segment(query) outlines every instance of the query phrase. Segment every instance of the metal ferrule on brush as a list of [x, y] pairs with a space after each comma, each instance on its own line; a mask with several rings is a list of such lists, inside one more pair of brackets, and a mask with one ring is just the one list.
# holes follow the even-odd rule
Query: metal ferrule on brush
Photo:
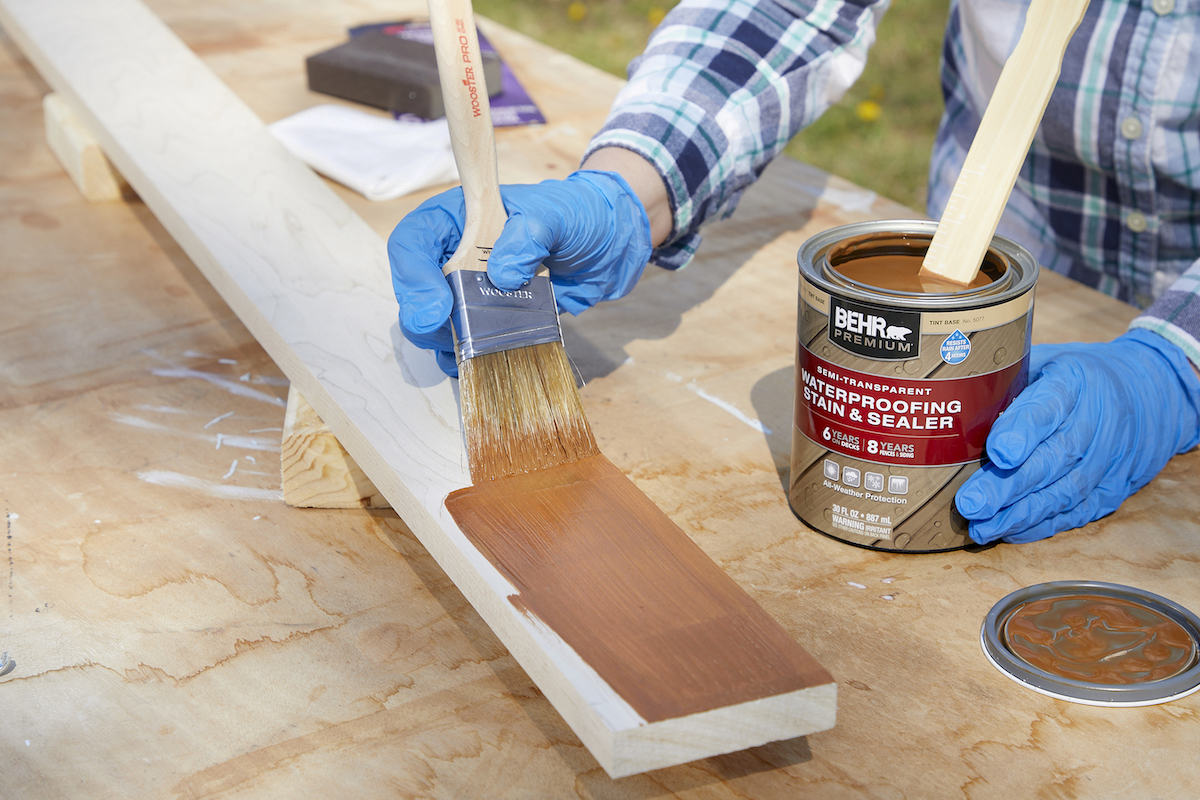
[[482, 355], [535, 345], [562, 341], [556, 303], [548, 274], [538, 275], [517, 290], [509, 291], [497, 288], [483, 271], [455, 270], [447, 276], [454, 300], [451, 318], [458, 338], [460, 361]]

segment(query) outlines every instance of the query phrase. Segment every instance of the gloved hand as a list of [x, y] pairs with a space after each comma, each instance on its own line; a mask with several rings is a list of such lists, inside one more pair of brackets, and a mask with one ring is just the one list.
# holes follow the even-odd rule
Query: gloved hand
[[990, 462], [970, 477], [956, 493], [956, 507], [970, 522], [970, 538], [981, 544], [1000, 539], [1007, 542], [1031, 542], [1087, 523], [1114, 511], [1124, 499], [1149, 482], [1174, 455], [1194, 447], [1200, 438], [1200, 381], [1182, 350], [1161, 336], [1137, 328], [1111, 342], [1095, 344], [1038, 345], [1031, 349], [1030, 384], [999, 417], [987, 438], [986, 449]]
[[[559, 309], [576, 315], [599, 301], [620, 298], [634, 287], [651, 255], [650, 226], [644, 206], [618, 173], [580, 170], [563, 180], [548, 180], [538, 184], [501, 186], [501, 195], [510, 217], [493, 247], [488, 264], [488, 277], [500, 289], [515, 290], [529, 280], [541, 263], [548, 267]], [[388, 247], [394, 289], [400, 305], [400, 326], [405, 336], [417, 346], [438, 350], [438, 363], [448, 375], [457, 376], [450, 321], [452, 296], [441, 268], [458, 246], [465, 221], [465, 205], [460, 187], [431, 198], [402, 219], [389, 238]]]

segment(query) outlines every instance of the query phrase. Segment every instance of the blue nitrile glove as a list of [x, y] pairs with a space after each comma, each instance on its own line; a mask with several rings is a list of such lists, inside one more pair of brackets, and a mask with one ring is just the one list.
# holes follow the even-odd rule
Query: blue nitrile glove
[[956, 507], [970, 522], [970, 538], [981, 544], [1000, 539], [1007, 542], [1030, 542], [1082, 525], [1113, 512], [1127, 497], [1149, 482], [1174, 455], [1194, 447], [1200, 438], [1200, 381], [1182, 350], [1161, 336], [1137, 328], [1109, 343], [1034, 346], [1031, 353], [1030, 383], [995, 423], [985, 443], [990, 462], [968, 479], [956, 494]]
[[[499, 289], [514, 290], [529, 280], [541, 263], [548, 267], [559, 309], [577, 314], [602, 300], [611, 300], [627, 294], [635, 285], [651, 255], [649, 220], [643, 205], [620, 174], [581, 169], [564, 180], [548, 180], [535, 185], [502, 185], [501, 194], [510, 219], [494, 245], [488, 264], [488, 276]], [[432, 197], [402, 219], [389, 238], [388, 247], [394, 289], [400, 305], [400, 326], [405, 336], [416, 345], [438, 351], [438, 363], [448, 375], [457, 376], [449, 317], [453, 298], [441, 268], [459, 244], [466, 212], [460, 187]]]

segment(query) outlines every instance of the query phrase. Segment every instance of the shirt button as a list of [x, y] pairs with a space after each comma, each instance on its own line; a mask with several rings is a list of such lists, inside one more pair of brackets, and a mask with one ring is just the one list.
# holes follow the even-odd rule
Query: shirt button
[[1138, 233], [1144, 232], [1148, 226], [1148, 221], [1146, 215], [1136, 210], [1130, 212], [1127, 216], [1126, 221], [1126, 225], [1131, 232]]
[[1175, 9], [1175, 0], [1152, 0], [1152, 9], [1160, 16], [1169, 14]]
[[1140, 137], [1143, 132], [1143, 126], [1137, 116], [1129, 116], [1122, 121], [1120, 125], [1121, 134], [1127, 139], [1134, 140]]

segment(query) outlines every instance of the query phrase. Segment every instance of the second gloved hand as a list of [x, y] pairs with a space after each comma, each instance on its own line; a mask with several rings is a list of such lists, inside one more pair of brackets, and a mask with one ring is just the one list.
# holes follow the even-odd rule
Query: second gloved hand
[[[649, 220], [641, 202], [619, 174], [581, 169], [564, 180], [550, 180], [534, 185], [502, 185], [501, 193], [509, 218], [489, 257], [488, 276], [499, 289], [514, 290], [529, 280], [542, 263], [548, 268], [559, 308], [575, 315], [602, 300], [618, 299], [634, 287], [651, 255]], [[453, 189], [428, 200], [400, 221], [387, 242], [394, 288], [400, 307], [400, 324], [405, 336], [416, 344], [439, 351], [439, 363], [448, 374], [456, 375], [449, 317], [453, 300], [441, 268], [457, 248], [466, 217], [461, 189]]]
[[1183, 352], [1165, 338], [1137, 328], [1109, 343], [1034, 346], [1031, 353], [1030, 384], [995, 422], [986, 442], [990, 462], [968, 479], [956, 494], [956, 507], [970, 522], [970, 536], [980, 544], [992, 541], [1031, 542], [1082, 525], [1112, 512], [1130, 495], [1150, 481], [1174, 455], [1194, 447], [1200, 437], [1200, 382]]

